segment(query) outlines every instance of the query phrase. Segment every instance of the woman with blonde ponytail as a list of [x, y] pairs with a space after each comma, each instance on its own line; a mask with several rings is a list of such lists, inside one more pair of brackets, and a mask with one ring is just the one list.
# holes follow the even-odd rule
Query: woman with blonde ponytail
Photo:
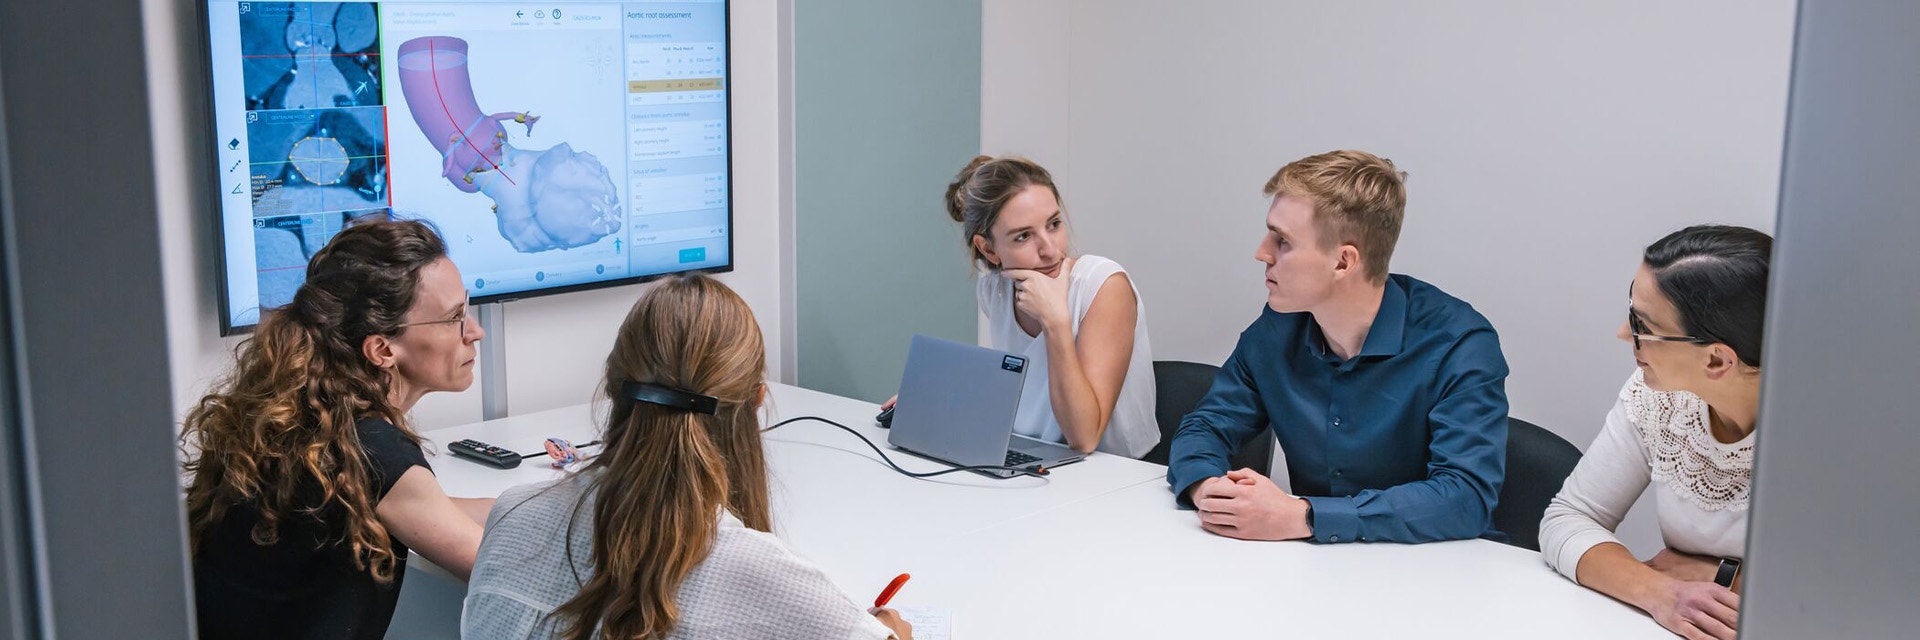
[[604, 451], [577, 473], [553, 482], [513, 488], [501, 496], [490, 516], [465, 603], [461, 636], [474, 639], [539, 638], [646, 640], [677, 639], [911, 639], [911, 627], [886, 608], [869, 615], [839, 592], [824, 574], [771, 534], [766, 471], [758, 414], [766, 389], [763, 339], [749, 307], [732, 291], [712, 278], [697, 275], [663, 280], [632, 307], [607, 361], [602, 394], [610, 406], [603, 434]]
[[421, 222], [369, 222], [344, 229], [310, 260], [303, 283], [287, 306], [271, 310], [239, 350], [236, 367], [186, 417], [180, 441], [191, 480], [186, 495], [200, 638], [382, 639], [394, 612], [410, 549], [460, 577], [469, 573], [492, 499], [449, 499], [435, 479], [406, 416], [427, 392], [465, 390], [473, 381], [473, 362], [482, 330], [468, 318], [464, 282], [435, 231]]

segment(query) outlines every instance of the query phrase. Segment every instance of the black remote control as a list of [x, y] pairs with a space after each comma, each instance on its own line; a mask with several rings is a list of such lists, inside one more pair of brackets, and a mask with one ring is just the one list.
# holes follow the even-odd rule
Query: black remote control
[[523, 459], [520, 454], [476, 440], [465, 439], [448, 444], [449, 451], [457, 456], [467, 458], [483, 464], [503, 469], [510, 469], [519, 466]]

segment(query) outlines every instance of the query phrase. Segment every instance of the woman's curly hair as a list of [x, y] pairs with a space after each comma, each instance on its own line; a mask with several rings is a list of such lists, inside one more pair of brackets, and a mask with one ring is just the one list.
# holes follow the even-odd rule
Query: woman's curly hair
[[361, 417], [379, 417], [396, 426], [407, 440], [418, 443], [402, 412], [389, 401], [390, 375], [363, 356], [362, 345], [368, 335], [398, 335], [403, 316], [413, 306], [422, 268], [447, 256], [446, 245], [431, 226], [415, 220], [360, 223], [342, 231], [309, 261], [305, 281], [288, 305], [267, 312], [251, 337], [238, 346], [237, 364], [186, 416], [180, 441], [190, 482], [186, 492], [191, 545], [196, 556], [205, 535], [237, 505], [249, 505], [260, 514], [250, 539], [261, 546], [278, 543], [282, 524], [301, 517], [327, 523], [351, 549], [357, 570], [370, 571], [378, 582], [390, 582], [397, 562], [388, 532], [375, 516], [376, 489], [355, 425]]

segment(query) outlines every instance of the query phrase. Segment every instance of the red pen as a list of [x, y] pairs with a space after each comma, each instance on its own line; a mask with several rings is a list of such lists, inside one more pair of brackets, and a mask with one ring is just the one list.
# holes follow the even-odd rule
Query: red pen
[[894, 578], [883, 590], [875, 600], [874, 607], [877, 609], [885, 606], [900, 589], [910, 578], [910, 574], [904, 573]]

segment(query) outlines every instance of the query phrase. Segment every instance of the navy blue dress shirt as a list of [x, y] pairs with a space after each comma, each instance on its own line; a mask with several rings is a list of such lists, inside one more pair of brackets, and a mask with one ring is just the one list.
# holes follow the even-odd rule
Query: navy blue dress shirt
[[1171, 445], [1169, 480], [1180, 506], [1191, 507], [1185, 490], [1204, 479], [1225, 474], [1231, 451], [1271, 426], [1285, 455], [1292, 491], [1310, 502], [1313, 512], [1313, 539], [1322, 542], [1421, 542], [1479, 537], [1505, 539], [1490, 524], [1505, 472], [1508, 406], [1503, 384], [1509, 372], [1492, 325], [1469, 305], [1420, 280], [1394, 273], [1386, 283], [1381, 304], [1359, 354], [1344, 361], [1330, 351], [1316, 322], [1309, 313], [1279, 313], [1263, 306], [1261, 316], [1246, 329], [1203, 400], [1183, 421]]

